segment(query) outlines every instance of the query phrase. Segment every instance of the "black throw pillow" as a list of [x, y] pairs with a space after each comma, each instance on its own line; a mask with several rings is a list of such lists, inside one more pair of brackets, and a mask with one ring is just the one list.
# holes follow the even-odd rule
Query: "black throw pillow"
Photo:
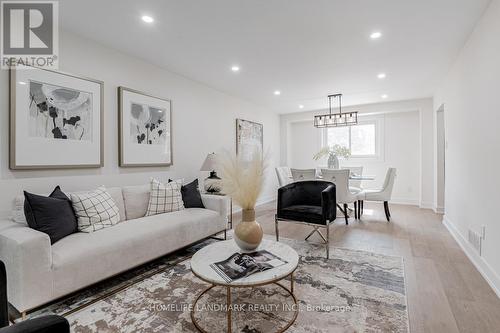
[[[205, 208], [201, 198], [201, 195], [198, 188], [198, 179], [196, 179], [189, 184], [181, 186], [181, 193], [183, 202], [185, 208]], [[172, 182], [172, 180], [168, 178], [168, 182]]]
[[24, 191], [25, 200], [24, 207], [25, 214], [29, 227], [49, 235], [52, 244], [72, 233], [77, 232], [77, 220], [72, 207], [71, 201], [61, 190], [58, 185], [48, 197], [32, 194]]

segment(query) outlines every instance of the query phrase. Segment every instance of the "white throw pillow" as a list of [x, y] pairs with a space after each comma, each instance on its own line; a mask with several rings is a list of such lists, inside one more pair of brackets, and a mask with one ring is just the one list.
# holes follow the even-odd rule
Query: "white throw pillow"
[[183, 204], [181, 191], [182, 183], [178, 181], [174, 181], [166, 184], [164, 184], [157, 180], [152, 178], [150, 186], [151, 186], [150, 197], [147, 211], [145, 216], [150, 216], [165, 213], [177, 211], [185, 209]]
[[92, 232], [112, 226], [120, 222], [120, 218], [119, 209], [110, 194], [106, 190], [103, 186], [94, 191], [86, 192], [70, 193], [71, 199], [78, 223], [78, 229], [83, 232]]
[[25, 200], [24, 195], [20, 195], [22, 196], [17, 196], [14, 201], [14, 205], [12, 213], [12, 220], [17, 223], [27, 226], [28, 226], [24, 211], [24, 202]]

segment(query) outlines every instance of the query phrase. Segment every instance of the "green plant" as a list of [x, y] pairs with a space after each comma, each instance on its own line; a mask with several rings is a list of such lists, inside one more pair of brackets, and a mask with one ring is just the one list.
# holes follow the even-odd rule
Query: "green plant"
[[333, 156], [342, 157], [347, 159], [350, 158], [351, 154], [350, 150], [346, 147], [338, 144], [333, 144], [335, 145], [325, 147], [321, 149], [318, 153], [314, 155], [313, 159], [318, 160], [324, 157], [328, 157]]

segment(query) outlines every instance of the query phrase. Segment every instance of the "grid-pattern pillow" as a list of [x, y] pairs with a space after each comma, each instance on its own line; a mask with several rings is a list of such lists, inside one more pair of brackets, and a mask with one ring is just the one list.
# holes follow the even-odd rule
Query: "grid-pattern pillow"
[[165, 184], [155, 179], [151, 179], [151, 188], [149, 204], [147, 209], [146, 216], [150, 216], [165, 213], [177, 211], [184, 209], [184, 205], [182, 199], [181, 189], [182, 183], [175, 181]]
[[112, 226], [120, 222], [120, 218], [119, 209], [109, 193], [106, 191], [105, 187], [99, 187], [97, 190], [89, 192], [73, 193], [71, 195], [71, 199], [75, 213], [77, 217], [79, 231], [86, 232], [92, 232]]

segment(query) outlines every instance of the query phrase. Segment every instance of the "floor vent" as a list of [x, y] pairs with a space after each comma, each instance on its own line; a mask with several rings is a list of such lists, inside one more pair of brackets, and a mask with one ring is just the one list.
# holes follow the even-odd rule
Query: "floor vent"
[[473, 246], [474, 249], [476, 249], [480, 256], [481, 254], [481, 235], [469, 229], [468, 232], [468, 239], [469, 243]]

